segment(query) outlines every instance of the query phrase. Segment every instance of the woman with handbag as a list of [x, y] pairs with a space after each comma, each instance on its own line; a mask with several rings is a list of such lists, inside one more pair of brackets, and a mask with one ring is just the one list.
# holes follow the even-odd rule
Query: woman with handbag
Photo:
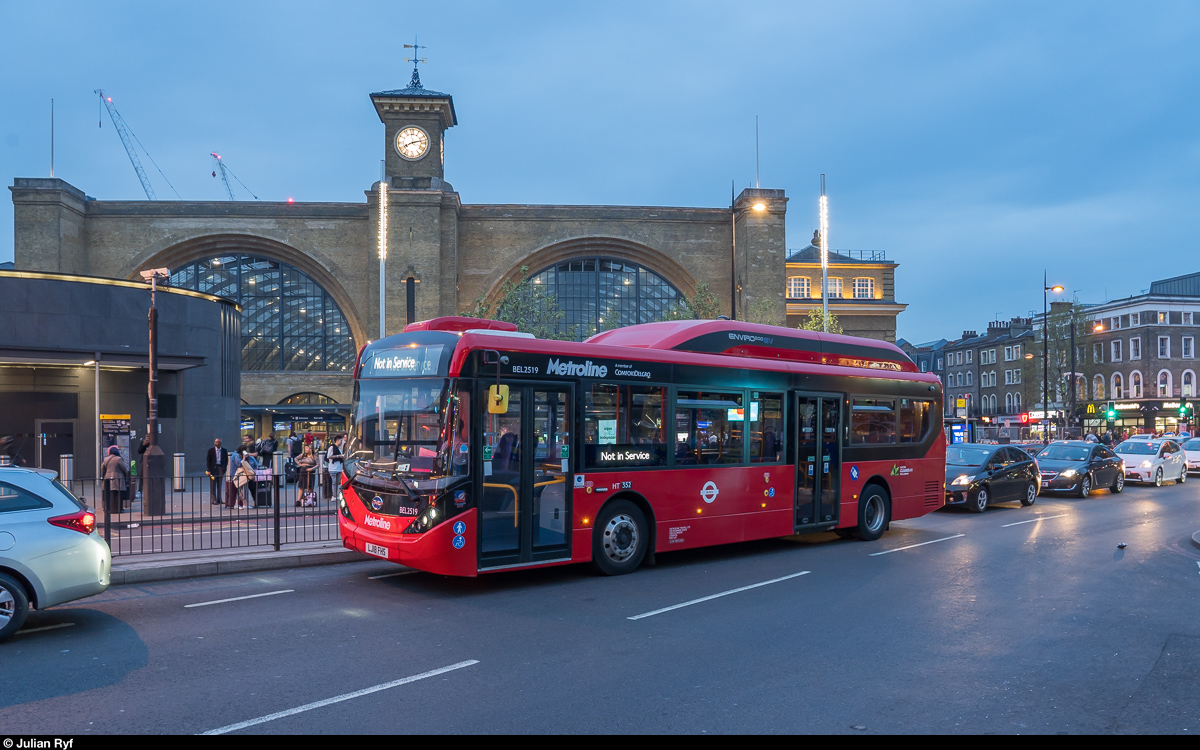
[[343, 455], [341, 447], [345, 437], [342, 433], [333, 438], [327, 451], [326, 458], [327, 469], [331, 479], [331, 492], [333, 497], [336, 498], [340, 486], [343, 469]]
[[247, 451], [243, 448], [239, 448], [237, 455], [238, 459], [238, 467], [234, 476], [234, 482], [239, 492], [238, 508], [255, 508], [254, 491], [255, 481], [254, 466]]

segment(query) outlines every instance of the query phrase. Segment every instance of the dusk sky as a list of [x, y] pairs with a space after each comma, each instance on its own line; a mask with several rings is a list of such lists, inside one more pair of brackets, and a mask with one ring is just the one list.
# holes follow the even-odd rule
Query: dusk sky
[[[1044, 270], [1083, 303], [1137, 294], [1153, 280], [1200, 270], [1196, 236], [1200, 191], [1200, 3], [1068, 2], [455, 3], [359, 2], [52, 3], [0, 0], [0, 174], [9, 186], [13, 178], [49, 176], [49, 99], [56, 105], [55, 174], [98, 199], [144, 199], [137, 177], [93, 90], [102, 87], [183, 199], [223, 200], [208, 152], [219, 151], [239, 178], [263, 200], [360, 201], [378, 175], [384, 134], [367, 94], [408, 84], [405, 42], [425, 43], [424, 86], [452, 94], [460, 124], [446, 134], [446, 176], [465, 202], [728, 206], [730, 187], [754, 186], [754, 116], [761, 121], [761, 186], [787, 190], [789, 248], [806, 246], [815, 225], [820, 172], [827, 174], [833, 248], [881, 250], [899, 264], [895, 296], [910, 307], [899, 318], [897, 335], [918, 343], [1042, 308], [1036, 292]], [[0, 214], [0, 262], [14, 255], [11, 197]], [[143, 160], [160, 199], [176, 197], [149, 160]]]

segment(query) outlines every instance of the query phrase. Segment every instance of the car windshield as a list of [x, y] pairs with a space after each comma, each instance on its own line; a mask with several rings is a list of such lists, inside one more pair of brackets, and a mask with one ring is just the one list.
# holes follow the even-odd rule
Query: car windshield
[[1039, 458], [1047, 460], [1054, 460], [1078, 462], [1087, 461], [1090, 449], [1082, 446], [1056, 445], [1052, 444], [1044, 448], [1038, 455]]
[[1115, 448], [1116, 453], [1139, 455], [1153, 455], [1158, 452], [1159, 444], [1153, 442], [1139, 441], [1126, 441]]
[[1192, 438], [1183, 443], [1182, 447], [1187, 451], [1200, 451], [1200, 438]]
[[949, 465], [962, 466], [978, 466], [983, 464], [992, 453], [991, 449], [975, 447], [949, 446], [947, 449], [947, 457], [946, 462]]
[[358, 472], [396, 474], [426, 478], [446, 476], [451, 463], [449, 459], [451, 412], [455, 411], [456, 400], [450, 397], [449, 380], [437, 378], [384, 379], [361, 379], [355, 386], [355, 406], [346, 454], [347, 468], [351, 476]]

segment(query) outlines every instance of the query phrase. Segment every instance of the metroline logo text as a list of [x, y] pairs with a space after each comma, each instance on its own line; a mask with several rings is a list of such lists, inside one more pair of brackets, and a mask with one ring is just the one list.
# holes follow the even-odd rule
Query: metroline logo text
[[590, 359], [581, 364], [571, 361], [561, 361], [557, 359], [549, 359], [546, 371], [551, 374], [563, 376], [596, 377], [606, 377], [608, 373], [607, 366], [594, 364]]

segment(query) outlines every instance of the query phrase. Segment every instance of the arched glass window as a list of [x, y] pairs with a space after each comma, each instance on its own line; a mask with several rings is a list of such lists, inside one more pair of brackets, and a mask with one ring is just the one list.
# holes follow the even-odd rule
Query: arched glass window
[[170, 286], [198, 291], [234, 300], [242, 306], [242, 370], [307, 370], [352, 371], [357, 352], [346, 318], [328, 293], [310, 277], [288, 264], [247, 255], [228, 255], [195, 262], [174, 270], [170, 278]]
[[1180, 395], [1191, 397], [1196, 395], [1195, 386], [1195, 374], [1190, 370], [1186, 370], [1182, 376], [1182, 394]]
[[1006, 413], [1012, 413], [1013, 409], [1013, 394], [1009, 392], [1006, 396], [1005, 403]]
[[811, 297], [811, 281], [810, 277], [797, 276], [787, 278], [787, 297], [791, 299], [805, 299]]
[[973, 371], [967, 371], [966, 376], [966, 385], [971, 386], [973, 383]]
[[1140, 371], [1134, 371], [1131, 375], [1131, 397], [1137, 399], [1142, 397], [1142, 377]]
[[1105, 398], [1104, 378], [1100, 375], [1095, 375], [1093, 382], [1093, 398], [1099, 400]]
[[1158, 397], [1172, 397], [1172, 376], [1170, 372], [1166, 370], [1162, 370], [1159, 374], [1158, 379]]
[[325, 405], [338, 404], [334, 399], [323, 394], [312, 392], [302, 392], [288, 396], [277, 403], [280, 405]]
[[1018, 392], [1013, 394], [1014, 398], [1014, 413], [1020, 412], [1022, 407], [1021, 404], [1021, 394]]
[[1112, 376], [1112, 398], [1117, 399], [1124, 398], [1123, 381], [1122, 375], [1119, 373], [1114, 373]]
[[565, 316], [559, 326], [560, 332], [574, 331], [582, 339], [601, 331], [625, 326], [662, 320], [665, 314], [683, 298], [679, 291], [662, 277], [647, 268], [627, 261], [597, 257], [564, 261], [530, 276], [527, 283], [544, 286], [556, 300]]

